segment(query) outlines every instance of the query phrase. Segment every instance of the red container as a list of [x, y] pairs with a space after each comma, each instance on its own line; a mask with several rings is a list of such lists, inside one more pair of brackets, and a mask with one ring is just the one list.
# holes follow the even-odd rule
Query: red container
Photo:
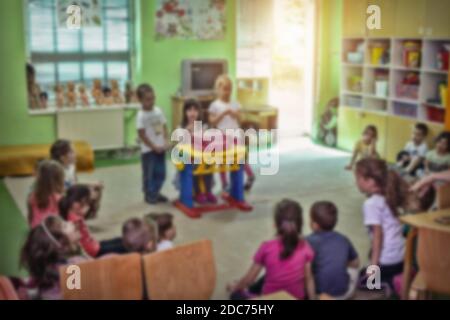
[[427, 115], [429, 120], [434, 122], [443, 123], [444, 123], [445, 119], [445, 110], [441, 108], [439, 108], [432, 106], [426, 106], [427, 110]]
[[418, 99], [419, 91], [419, 86], [417, 85], [408, 85], [400, 83], [400, 84], [397, 85], [397, 97], [401, 98], [405, 98], [409, 99], [416, 100]]

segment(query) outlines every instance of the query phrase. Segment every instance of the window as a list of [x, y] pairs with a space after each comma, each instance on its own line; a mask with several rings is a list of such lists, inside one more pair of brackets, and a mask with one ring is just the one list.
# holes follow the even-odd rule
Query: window
[[102, 79], [104, 84], [113, 79], [118, 80], [122, 88], [130, 77], [131, 39], [131, 0], [88, 0], [83, 2], [89, 4], [98, 3], [98, 15], [100, 19], [100, 25], [90, 26], [82, 26], [81, 30], [68, 29], [65, 23], [59, 22], [61, 18], [61, 3], [71, 2], [64, 0], [28, 0], [27, 18], [28, 22], [27, 29], [29, 58], [36, 69], [37, 81], [41, 87], [42, 91], [46, 91], [53, 96], [53, 86], [57, 83], [65, 83], [72, 81], [90, 86], [94, 79]]

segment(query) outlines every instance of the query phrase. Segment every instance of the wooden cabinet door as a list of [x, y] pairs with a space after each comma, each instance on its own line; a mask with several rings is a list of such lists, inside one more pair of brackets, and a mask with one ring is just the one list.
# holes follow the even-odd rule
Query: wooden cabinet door
[[387, 116], [368, 112], [363, 112], [361, 119], [360, 125], [361, 131], [360, 135], [365, 128], [370, 125], [374, 125], [377, 129], [378, 133], [377, 150], [381, 158], [385, 159], [386, 155], [386, 151], [387, 133]]
[[395, 12], [395, 32], [394, 36], [402, 38], [412, 38], [423, 37], [425, 33], [425, 14], [426, 4], [429, 0], [395, 0], [396, 5]]
[[366, 18], [367, 4], [367, 0], [344, 0], [343, 7], [343, 33], [344, 37], [366, 37]]
[[427, 0], [426, 3], [425, 35], [425, 37], [439, 39], [450, 38], [450, 0]]
[[387, 131], [387, 135], [389, 138], [387, 145], [386, 152], [386, 160], [391, 163], [395, 163], [397, 158], [398, 153], [403, 150], [407, 142], [411, 140], [412, 136], [412, 132], [416, 122], [416, 120], [390, 116], [388, 119]]
[[338, 148], [348, 151], [352, 151], [356, 143], [360, 138], [362, 133], [361, 122], [362, 111], [357, 109], [346, 107], [340, 107], [338, 117]]
[[394, 34], [395, 30], [395, 22], [396, 0], [369, 0], [367, 5], [376, 5], [380, 7], [381, 11], [381, 29], [368, 30], [368, 35], [371, 37], [390, 37]]

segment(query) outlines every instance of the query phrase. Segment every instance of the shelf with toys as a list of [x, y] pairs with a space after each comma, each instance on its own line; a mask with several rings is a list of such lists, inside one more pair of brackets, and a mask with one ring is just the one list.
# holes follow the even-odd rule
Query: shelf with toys
[[103, 86], [100, 79], [93, 80], [91, 90], [87, 90], [85, 84], [77, 84], [70, 82], [55, 85], [53, 94], [50, 99], [48, 92], [40, 92], [39, 85], [33, 83], [30, 87], [34, 89], [29, 91], [30, 102], [29, 109], [29, 114], [34, 116], [55, 114], [63, 112], [85, 112], [102, 110], [133, 109], [138, 109], [139, 106], [135, 91], [130, 81], [126, 84], [124, 92], [120, 90], [118, 80], [109, 80], [109, 86]]
[[404, 142], [392, 137], [394, 133], [406, 131], [410, 132], [415, 123], [420, 122], [426, 123], [434, 134], [446, 129], [450, 131], [450, 66], [450, 39], [408, 38], [397, 38], [393, 37], [379, 38], [361, 37], [359, 38], [344, 38], [342, 48], [340, 110], [338, 117], [338, 146], [342, 149], [351, 150], [364, 127], [370, 124], [376, 125], [379, 130], [380, 154], [386, 157], [388, 161], [396, 161], [392, 158], [393, 150]]

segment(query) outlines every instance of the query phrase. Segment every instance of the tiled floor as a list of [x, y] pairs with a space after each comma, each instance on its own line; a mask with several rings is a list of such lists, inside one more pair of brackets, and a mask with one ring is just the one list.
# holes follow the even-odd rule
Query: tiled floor
[[[319, 200], [330, 200], [336, 203], [340, 211], [338, 230], [346, 234], [353, 242], [365, 263], [369, 242], [362, 221], [361, 207], [364, 198], [355, 187], [353, 175], [343, 169], [349, 159], [347, 154], [313, 145], [304, 140], [291, 140], [280, 143], [280, 171], [274, 176], [259, 176], [254, 188], [247, 198], [255, 206], [252, 213], [224, 212], [208, 215], [199, 220], [190, 220], [171, 206], [151, 207], [143, 202], [141, 190], [140, 165], [133, 165], [100, 169], [91, 175], [80, 175], [80, 181], [102, 180], [106, 186], [101, 211], [97, 220], [93, 221], [91, 225], [96, 236], [101, 239], [119, 235], [122, 222], [131, 216], [141, 216], [150, 212], [162, 212], [167, 211], [175, 214], [178, 233], [176, 243], [183, 243], [205, 238], [212, 239], [217, 267], [217, 283], [213, 299], [226, 299], [225, 285], [230, 281], [242, 276], [251, 263], [252, 256], [262, 241], [269, 239], [274, 235], [272, 216], [272, 210], [275, 203], [283, 198], [291, 198], [299, 201], [304, 209], [304, 234], [310, 233], [308, 211], [311, 204]], [[8, 188], [21, 210], [25, 213], [25, 198], [31, 182], [31, 177], [21, 179], [9, 179], [5, 181]], [[163, 192], [173, 199], [178, 196], [171, 182], [175, 169], [168, 163], [169, 174]]]

